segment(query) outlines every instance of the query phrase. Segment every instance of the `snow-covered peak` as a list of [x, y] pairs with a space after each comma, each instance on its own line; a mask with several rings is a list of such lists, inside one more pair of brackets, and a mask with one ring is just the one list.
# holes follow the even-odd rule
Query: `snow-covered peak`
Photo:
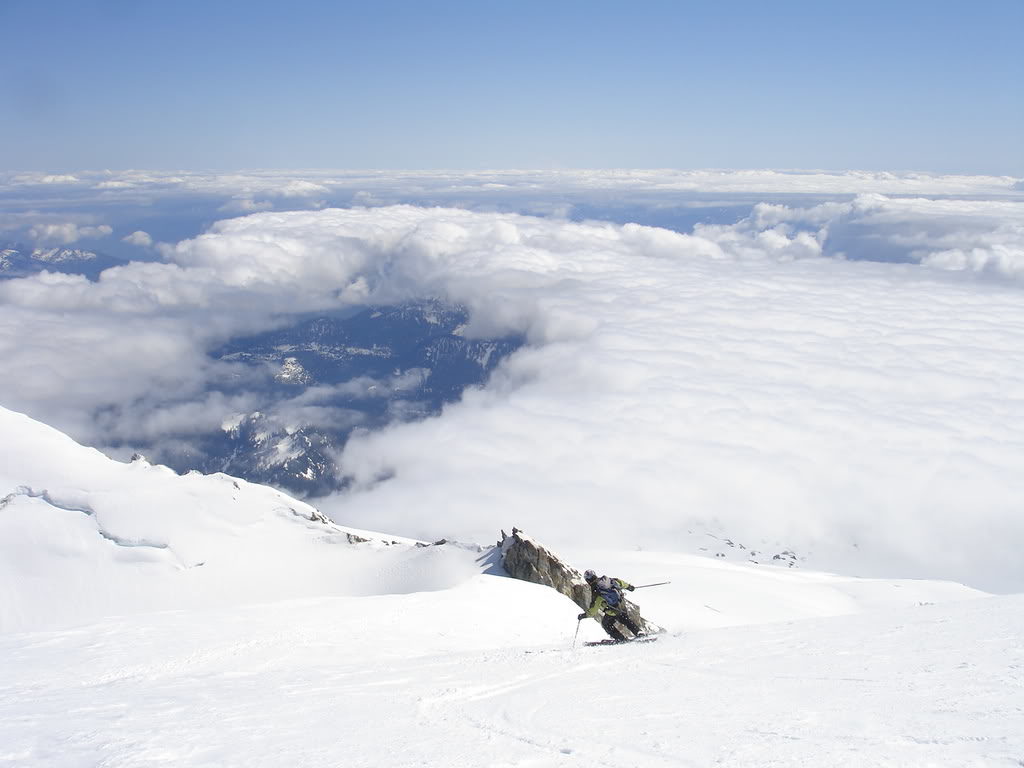
[[66, 248], [54, 247], [52, 248], [37, 248], [32, 251], [31, 258], [38, 261], [50, 264], [60, 264], [70, 262], [78, 262], [91, 261], [97, 259], [97, 253], [81, 249], [72, 249]]
[[278, 372], [275, 375], [275, 379], [280, 382], [301, 385], [309, 384], [312, 380], [312, 376], [295, 357], [286, 357], [283, 361]]

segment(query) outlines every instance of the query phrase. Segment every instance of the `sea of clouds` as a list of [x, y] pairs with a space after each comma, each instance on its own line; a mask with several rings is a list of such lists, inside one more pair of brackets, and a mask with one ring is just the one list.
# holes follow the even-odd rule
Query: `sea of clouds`
[[[0, 379], [0, 401], [97, 446], [164, 434], [171, 441], [214, 428], [257, 403], [245, 385], [253, 370], [210, 358], [208, 352], [231, 337], [288, 324], [298, 314], [436, 296], [470, 308], [469, 335], [524, 334], [528, 343], [503, 364], [486, 387], [472, 390], [437, 417], [355, 437], [341, 456], [353, 489], [319, 503], [340, 522], [409, 536], [490, 541], [501, 527], [517, 525], [550, 542], [673, 549], [693, 530], [709, 529], [756, 547], [786, 546], [820, 563], [867, 574], [945, 577], [992, 589], [1024, 589], [1019, 563], [1024, 527], [1019, 511], [1024, 485], [1024, 204], [1015, 179], [866, 174], [595, 173], [359, 176], [265, 174], [241, 177], [141, 174], [8, 178], [5, 194], [56, 184], [65, 194], [123, 195], [191, 184], [255, 214], [219, 221], [197, 236], [169, 244], [120, 230], [160, 257], [109, 269], [97, 280], [48, 273], [0, 283], [0, 353], [10, 374]], [[627, 197], [646, 206], [711, 204], [733, 194], [752, 202], [738, 222], [698, 223], [689, 232], [567, 218], [581, 197]], [[365, 207], [323, 208], [321, 196], [345, 187]], [[288, 199], [304, 200], [305, 211], [266, 210]], [[445, 205], [387, 205], [393, 197]], [[77, 212], [79, 229], [105, 224]], [[497, 211], [503, 207], [549, 214], [529, 216]]]

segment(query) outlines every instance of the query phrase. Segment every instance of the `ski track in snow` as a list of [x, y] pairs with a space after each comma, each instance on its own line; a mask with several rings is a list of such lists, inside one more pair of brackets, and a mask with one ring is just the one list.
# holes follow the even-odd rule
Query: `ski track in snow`
[[502, 647], [493, 629], [474, 630], [474, 617], [445, 614], [430, 595], [412, 595], [386, 607], [402, 611], [408, 630], [378, 637], [372, 615], [381, 599], [364, 598], [368, 621], [359, 623], [358, 600], [309, 599], [216, 612], [182, 611], [113, 619], [86, 628], [0, 636], [0, 766], [292, 766], [634, 766], [1020, 766], [1024, 760], [1024, 597], [1012, 596], [847, 616], [669, 635], [650, 645], [569, 649], [571, 634], [559, 643]]

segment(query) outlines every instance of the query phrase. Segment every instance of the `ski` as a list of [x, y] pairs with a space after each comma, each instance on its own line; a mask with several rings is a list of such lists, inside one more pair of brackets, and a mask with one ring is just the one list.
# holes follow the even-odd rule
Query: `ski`
[[634, 643], [645, 643], [652, 642], [658, 639], [658, 635], [644, 635], [636, 638], [621, 640], [617, 640], [609, 638], [597, 641], [588, 641], [583, 643], [584, 646], [589, 647], [599, 646], [620, 645]]

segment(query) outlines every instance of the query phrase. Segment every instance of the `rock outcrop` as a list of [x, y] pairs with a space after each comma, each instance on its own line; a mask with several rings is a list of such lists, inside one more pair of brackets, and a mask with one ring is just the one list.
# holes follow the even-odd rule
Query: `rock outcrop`
[[[551, 587], [568, 597], [585, 611], [590, 606], [591, 590], [583, 578], [582, 573], [568, 564], [554, 552], [540, 544], [518, 529], [513, 528], [511, 536], [502, 531], [502, 537], [497, 546], [505, 573], [512, 577]], [[663, 631], [659, 626], [643, 618], [635, 604], [626, 599], [625, 608], [630, 617], [645, 634]]]

